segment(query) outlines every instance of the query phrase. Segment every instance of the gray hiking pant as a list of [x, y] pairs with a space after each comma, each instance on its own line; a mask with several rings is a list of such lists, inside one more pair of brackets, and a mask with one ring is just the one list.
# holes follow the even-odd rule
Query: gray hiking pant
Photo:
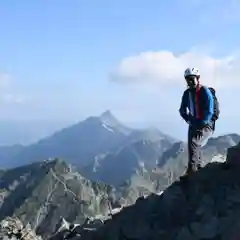
[[187, 174], [194, 172], [196, 172], [200, 167], [201, 169], [202, 162], [202, 158], [201, 147], [202, 147], [207, 143], [208, 139], [212, 136], [213, 132], [212, 128], [209, 126], [207, 126], [200, 130], [190, 125], [189, 127], [188, 134], [188, 148], [189, 158], [188, 165]]

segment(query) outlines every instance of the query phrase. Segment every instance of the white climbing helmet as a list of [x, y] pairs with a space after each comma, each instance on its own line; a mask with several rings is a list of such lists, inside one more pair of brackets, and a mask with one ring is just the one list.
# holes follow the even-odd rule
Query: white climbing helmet
[[195, 76], [200, 77], [200, 72], [198, 68], [192, 67], [194, 68], [187, 68], [184, 73], [184, 76], [185, 78], [189, 76]]

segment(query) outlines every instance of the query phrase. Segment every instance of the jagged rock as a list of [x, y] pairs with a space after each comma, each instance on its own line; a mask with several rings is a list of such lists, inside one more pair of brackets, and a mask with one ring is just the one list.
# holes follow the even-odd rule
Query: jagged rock
[[100, 219], [86, 218], [85, 222], [82, 225], [78, 224], [74, 224], [70, 223], [63, 218], [61, 218], [59, 222], [56, 226], [56, 228], [55, 233], [48, 239], [51, 240], [58, 240], [67, 239], [72, 240], [84, 237], [84, 234], [85, 236], [87, 232], [96, 231], [96, 230], [104, 225], [104, 222]]
[[6, 240], [11, 239], [34, 240], [39, 240], [43, 239], [41, 237], [36, 235], [36, 234], [31, 228], [30, 224], [28, 224], [25, 226], [24, 227], [22, 223], [18, 218], [14, 218], [8, 217], [7, 218], [1, 221], [0, 224], [0, 239], [2, 239]]
[[225, 163], [210, 163], [187, 179], [175, 182], [169, 187], [159, 196], [150, 196], [137, 201], [134, 205], [124, 208], [121, 212], [117, 214], [101, 228], [85, 237], [84, 240], [95, 239], [93, 240], [112, 239], [145, 239], [190, 240], [201, 240], [205, 239], [218, 240], [232, 240], [239, 239], [240, 219], [239, 221], [240, 207], [240, 185], [239, 168], [234, 164], [240, 162], [240, 146], [229, 148], [227, 163], [234, 163], [229, 165]]
[[29, 222], [36, 233], [44, 238], [53, 234], [56, 224], [61, 216], [62, 216], [74, 223], [82, 224], [87, 216], [91, 217], [96, 215], [105, 216], [109, 215], [109, 210], [112, 203], [108, 200], [111, 196], [112, 201], [117, 201], [117, 196], [115, 197], [116, 190], [111, 186], [98, 182], [92, 182], [83, 177], [70, 165], [66, 162], [60, 159], [53, 159], [55, 160], [36, 163], [4, 171], [0, 177], [0, 221], [9, 216], [17, 216], [25, 226]]

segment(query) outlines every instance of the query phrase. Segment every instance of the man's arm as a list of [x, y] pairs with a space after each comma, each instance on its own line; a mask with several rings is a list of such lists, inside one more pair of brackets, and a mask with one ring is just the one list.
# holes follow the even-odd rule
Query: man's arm
[[181, 101], [181, 103], [180, 107], [179, 112], [182, 118], [188, 123], [190, 119], [189, 118], [189, 114], [188, 116], [187, 109], [188, 105], [187, 103], [186, 92], [188, 91], [184, 91]]
[[205, 124], [209, 123], [212, 118], [212, 117], [214, 113], [214, 99], [212, 94], [210, 90], [206, 87], [204, 87], [204, 90], [206, 90], [202, 92], [203, 96], [202, 94], [204, 101], [203, 99], [203, 104], [202, 119], [202, 123]]

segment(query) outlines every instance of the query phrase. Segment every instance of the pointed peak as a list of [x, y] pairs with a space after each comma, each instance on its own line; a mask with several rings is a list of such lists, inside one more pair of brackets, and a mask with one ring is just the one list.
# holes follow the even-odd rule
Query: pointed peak
[[105, 122], [114, 124], [115, 122], [115, 124], [119, 122], [118, 121], [115, 116], [114, 116], [110, 110], [107, 110], [100, 115], [101, 120]]
[[99, 117], [99, 119], [100, 119], [102, 123], [115, 129], [116, 131], [116, 129], [121, 132], [125, 134], [130, 134], [132, 131], [133, 130], [127, 127], [123, 124], [114, 116], [110, 110], [106, 110], [106, 111], [102, 113]]
[[104, 117], [102, 118], [107, 117], [114, 117], [111, 111], [109, 110], [107, 110], [103, 112], [100, 116], [100, 117]]

